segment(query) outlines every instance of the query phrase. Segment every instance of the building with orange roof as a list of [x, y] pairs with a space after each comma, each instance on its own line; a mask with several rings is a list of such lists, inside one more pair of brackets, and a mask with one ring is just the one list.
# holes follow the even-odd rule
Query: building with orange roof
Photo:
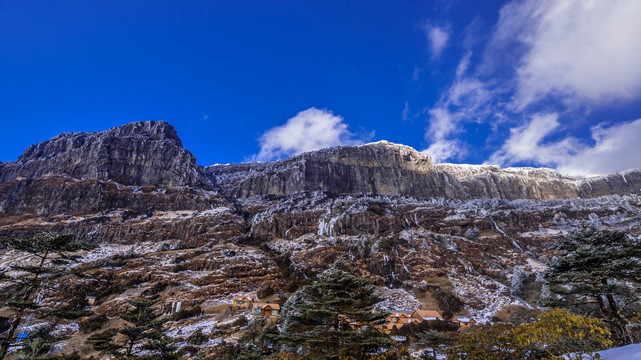
[[476, 321], [472, 318], [467, 316], [458, 315], [454, 315], [451, 321], [458, 324], [460, 329], [461, 328], [468, 328], [472, 326], [476, 325]]
[[440, 320], [444, 320], [443, 316], [437, 311], [433, 310], [417, 310], [412, 313], [411, 317], [418, 320], [418, 322], [429, 321]]
[[234, 296], [232, 304], [233, 308], [240, 309], [251, 309], [252, 304], [254, 300], [253, 296], [235, 295], [237, 296]]
[[266, 317], [277, 317], [280, 312], [280, 305], [275, 303], [264, 303], [254, 302], [252, 308], [252, 313], [258, 315], [262, 314]]

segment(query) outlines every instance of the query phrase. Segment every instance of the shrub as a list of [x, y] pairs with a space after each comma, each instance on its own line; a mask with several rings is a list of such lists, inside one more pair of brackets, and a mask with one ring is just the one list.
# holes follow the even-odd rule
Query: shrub
[[480, 231], [475, 227], [474, 228], [468, 229], [465, 234], [465, 238], [466, 238], [469, 240], [476, 241], [480, 235]]
[[270, 296], [274, 294], [274, 291], [269, 284], [267, 284], [258, 291], [256, 295], [257, 295], [257, 297], [262, 299], [263, 298]]
[[3, 316], [0, 316], [0, 334], [3, 333], [9, 329], [11, 323], [11, 319]]
[[438, 307], [443, 310], [443, 315], [445, 318], [449, 318], [453, 316], [453, 314], [458, 312], [462, 310], [464, 305], [462, 301], [455, 295], [447, 291], [441, 289], [437, 289], [434, 295], [437, 301]]
[[104, 324], [110, 319], [104, 314], [91, 317], [79, 323], [79, 330], [84, 333], [90, 333], [101, 329]]
[[207, 342], [209, 338], [202, 333], [202, 329], [199, 329], [193, 333], [187, 338], [187, 342], [194, 345], [201, 345]]
[[387, 251], [391, 250], [395, 247], [400, 245], [403, 244], [403, 241], [397, 238], [383, 238], [379, 241], [378, 245], [378, 249], [381, 251]]

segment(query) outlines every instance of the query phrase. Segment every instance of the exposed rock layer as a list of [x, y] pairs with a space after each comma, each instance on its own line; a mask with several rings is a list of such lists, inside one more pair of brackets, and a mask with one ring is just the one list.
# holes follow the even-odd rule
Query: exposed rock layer
[[[641, 239], [641, 171], [635, 170], [593, 178], [566, 177], [548, 169], [442, 164], [434, 165], [428, 156], [408, 147], [382, 142], [360, 146], [323, 149], [276, 162], [200, 167], [182, 146], [172, 126], [161, 122], [144, 122], [91, 134], [64, 134], [27, 149], [17, 162], [0, 164], [0, 236], [32, 237], [49, 231], [75, 234], [80, 241], [100, 242], [102, 246], [83, 255], [82, 264], [70, 272], [64, 284], [45, 300], [55, 302], [68, 301], [68, 294], [81, 283], [101, 293], [93, 310], [116, 321], [126, 299], [156, 292], [164, 309], [181, 300], [186, 308], [202, 307], [206, 315], [193, 321], [206, 321], [211, 345], [243, 331], [230, 325], [224, 314], [232, 294], [257, 294], [266, 288], [282, 299], [339, 258], [357, 275], [372, 281], [380, 290], [395, 287], [382, 310], [412, 310], [422, 305], [435, 306], [429, 297], [444, 294], [462, 301], [470, 315], [486, 320], [504, 306], [537, 301], [541, 286], [536, 280], [556, 240], [584, 226], [627, 230], [632, 237]], [[8, 249], [0, 249], [0, 270], [24, 259]], [[197, 329], [186, 325], [189, 319], [177, 325], [173, 336], [192, 334]], [[0, 282], [0, 300], [9, 295], [8, 284]], [[72, 273], [86, 273], [90, 277], [76, 278]], [[401, 302], [398, 294], [413, 301]]]
[[408, 147], [384, 142], [379, 142], [355, 147], [340, 147], [325, 149], [299, 155], [286, 160], [269, 163], [250, 163], [235, 165], [220, 165], [207, 167], [206, 171], [217, 183], [220, 191], [233, 198], [244, 198], [252, 196], [281, 195], [313, 191], [323, 191], [337, 195], [353, 194], [402, 195], [422, 199], [442, 197], [452, 199], [497, 198], [509, 200], [522, 199], [547, 199], [588, 198], [614, 194], [623, 195], [641, 192], [641, 170], [630, 170], [626, 172], [591, 178], [563, 176], [549, 169], [519, 168], [502, 169], [497, 166], [482, 166], [445, 164], [433, 165], [429, 156]]
[[[635, 170], [593, 178], [565, 177], [549, 169], [443, 164], [434, 165], [430, 157], [409, 147], [383, 141], [355, 147], [336, 147], [302, 154], [283, 161], [202, 167], [195, 163], [195, 158], [183, 148], [174, 128], [165, 122], [150, 122], [128, 124], [102, 132], [63, 134], [28, 148], [16, 163], [0, 163], [0, 235], [32, 235], [45, 231], [71, 231], [84, 239], [132, 242], [150, 239], [176, 239], [194, 244], [252, 237], [264, 240], [280, 237], [291, 239], [318, 231], [325, 220], [329, 229], [324, 235], [390, 234], [403, 230], [408, 220], [404, 214], [412, 209], [385, 208], [386, 216], [378, 205], [340, 217], [330, 224], [325, 212], [346, 211], [355, 205], [349, 197], [329, 206], [326, 200], [349, 196], [399, 196], [425, 200], [438, 198], [464, 200], [480, 198], [496, 198], [505, 200], [590, 198], [599, 196], [637, 194], [641, 191], [641, 171]], [[266, 217], [260, 213], [275, 207], [281, 209]], [[301, 202], [315, 197], [327, 205]]]
[[5, 163], [0, 165], [0, 182], [7, 182], [23, 178], [30, 179], [54, 175], [60, 175], [80, 179], [111, 180], [124, 185], [188, 186], [211, 188], [210, 182], [203, 176], [202, 168], [196, 165], [194, 156], [182, 147], [182, 143], [173, 127], [165, 122], [149, 121], [128, 124], [105, 131], [92, 133], [66, 133], [27, 148], [15, 163]]

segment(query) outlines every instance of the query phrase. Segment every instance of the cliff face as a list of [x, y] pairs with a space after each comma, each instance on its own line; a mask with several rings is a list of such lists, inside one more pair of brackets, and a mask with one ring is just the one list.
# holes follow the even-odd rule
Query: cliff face
[[[371, 280], [384, 300], [381, 311], [410, 310], [435, 306], [439, 296], [458, 300], [469, 314], [484, 321], [506, 306], [519, 306], [538, 301], [541, 291], [539, 276], [557, 239], [585, 226], [624, 230], [641, 240], [641, 170], [634, 170], [592, 178], [566, 177], [548, 169], [514, 168], [480, 165], [433, 164], [429, 156], [408, 147], [385, 142], [319, 150], [276, 162], [199, 167], [190, 153], [183, 148], [174, 128], [164, 122], [141, 122], [94, 133], [64, 134], [28, 148], [17, 162], [0, 163], [0, 236], [32, 237], [47, 232], [73, 233], [80, 240], [102, 245], [82, 256], [82, 264], [72, 272], [94, 274], [93, 283], [83, 283], [105, 294], [91, 310], [117, 320], [125, 299], [156, 291], [163, 306], [171, 308], [171, 302], [182, 301], [185, 308], [200, 307], [206, 312], [202, 318], [171, 322], [173, 337], [187, 337], [199, 328], [214, 344], [243, 331], [243, 325], [231, 327], [225, 311], [232, 294], [253, 294], [268, 287], [279, 300], [289, 296], [300, 285], [340, 258], [357, 275]], [[0, 270], [24, 258], [8, 250], [0, 248]], [[47, 295], [49, 301], [67, 301], [69, 290], [65, 286]], [[68, 284], [71, 288], [88, 280], [69, 275]], [[7, 294], [8, 284], [0, 281], [0, 299]]]
[[566, 199], [638, 193], [641, 188], [641, 170], [635, 170], [593, 178], [565, 177], [549, 169], [521, 168], [500, 168], [496, 166], [442, 164], [434, 165], [430, 157], [409, 147], [383, 141], [354, 147], [335, 147], [307, 153], [277, 162], [211, 166], [204, 169], [196, 164], [194, 156], [183, 148], [174, 128], [165, 122], [149, 121], [129, 124], [102, 132], [62, 134], [44, 142], [29, 147], [16, 162], [0, 163], [0, 183], [56, 176], [77, 179], [90, 179], [113, 182], [124, 186], [188, 187], [207, 190], [217, 190], [230, 199], [246, 198], [251, 196], [284, 195], [320, 191], [336, 195], [354, 194], [401, 195], [422, 199], [443, 197], [451, 199], [498, 198], [509, 200], [522, 199]]
[[203, 175], [202, 168], [196, 165], [194, 156], [183, 148], [174, 128], [165, 122], [149, 121], [129, 124], [102, 132], [88, 133], [72, 133], [62, 134], [44, 142], [30, 146], [15, 163], [4, 163], [0, 169], [0, 182], [6, 182], [22, 178], [30, 179], [54, 175], [66, 176], [78, 179], [110, 180], [125, 185], [195, 186], [205, 188], [212, 188], [211, 184]]
[[569, 177], [561, 175], [549, 169], [521, 168], [511, 168], [503, 169], [497, 166], [444, 164], [433, 165], [430, 157], [411, 148], [382, 141], [355, 147], [338, 147], [302, 154], [286, 160], [270, 163], [251, 163], [235, 165], [222, 165], [206, 167], [206, 172], [227, 196], [235, 198], [246, 198], [251, 196], [282, 195], [314, 191], [322, 191], [337, 195], [355, 194], [400, 195], [423, 199], [443, 197], [450, 199], [498, 198], [508, 200], [525, 199], [550, 200], [555, 199], [588, 198], [607, 195], [623, 195], [641, 192], [641, 170], [635, 170], [593, 178]]
[[75, 233], [80, 239], [89, 241], [134, 242], [151, 239], [176, 239], [195, 246], [209, 241], [234, 238], [245, 233], [243, 216], [225, 211], [213, 211], [213, 209], [230, 209], [229, 201], [213, 189], [214, 185], [205, 175], [203, 168], [195, 163], [195, 157], [183, 148], [174, 128], [165, 122], [149, 121], [129, 124], [102, 132], [62, 134], [44, 142], [28, 147], [18, 161], [0, 164], [0, 235], [29, 237], [48, 231]]
[[[373, 236], [394, 234], [406, 228], [407, 222], [419, 223], [418, 219], [407, 219], [405, 214], [422, 205], [413, 205], [400, 212], [397, 208], [358, 204], [357, 198], [379, 196], [428, 202], [437, 199], [468, 201], [474, 199], [531, 200], [579, 199], [603, 196], [638, 194], [641, 189], [641, 171], [635, 170], [594, 178], [565, 177], [549, 169], [519, 168], [502, 169], [496, 166], [475, 165], [433, 164], [430, 157], [409, 147], [383, 141], [354, 147], [337, 147], [306, 153], [278, 162], [199, 167], [193, 155], [183, 148], [174, 128], [167, 123], [150, 121], [129, 124], [102, 132], [63, 134], [28, 148], [18, 161], [0, 164], [0, 235], [30, 236], [45, 231], [73, 232], [84, 240], [132, 242], [148, 239], [175, 239], [198, 245], [213, 241], [218, 243], [236, 239], [294, 239], [305, 234], [346, 235], [368, 234]], [[434, 215], [426, 213], [423, 218], [432, 219]]]
[[299, 155], [286, 160], [270, 163], [254, 163], [234, 165], [211, 166], [206, 168], [207, 173], [218, 182], [222, 192], [231, 197], [242, 198], [257, 195], [282, 195], [313, 191], [323, 191], [333, 194], [356, 194], [371, 193], [388, 195], [399, 194], [422, 197], [431, 191], [436, 196], [445, 189], [437, 188], [438, 184], [433, 175], [433, 165], [430, 157], [408, 147], [384, 142], [354, 147], [339, 147], [324, 149]]

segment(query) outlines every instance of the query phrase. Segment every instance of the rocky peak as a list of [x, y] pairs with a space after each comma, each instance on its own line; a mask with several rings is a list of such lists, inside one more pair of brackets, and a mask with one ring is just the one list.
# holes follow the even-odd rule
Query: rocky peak
[[66, 133], [27, 148], [15, 163], [4, 163], [0, 169], [0, 182], [7, 182], [22, 178], [32, 179], [49, 176], [67, 176], [79, 179], [111, 180], [124, 185], [194, 186], [201, 187], [211, 187], [210, 182], [203, 176], [202, 168], [196, 165], [194, 156], [183, 147], [174, 127], [163, 121], [147, 121], [131, 123], [100, 132], [86, 133]]
[[283, 195], [313, 191], [323, 191], [334, 194], [354, 194], [401, 195], [424, 199], [440, 197], [453, 199], [496, 198], [511, 200], [520, 199], [536, 199], [585, 198], [616, 194], [621, 195], [641, 192], [641, 171], [637, 170], [591, 178], [565, 176], [547, 168], [502, 168], [496, 165], [434, 164], [429, 156], [410, 147], [383, 141], [358, 146], [327, 148], [302, 154], [285, 160], [268, 163], [251, 163], [236, 165], [224, 165], [208, 167], [207, 172], [228, 196], [241, 198], [258, 195]]
[[270, 163], [252, 163], [246, 164], [209, 166], [207, 170], [227, 195], [233, 197], [246, 197], [256, 195], [281, 195], [312, 191], [324, 191], [335, 194], [403, 194], [415, 196], [423, 194], [423, 189], [431, 179], [419, 176], [432, 171], [433, 165], [430, 157], [404, 145], [399, 145], [384, 141], [353, 147], [341, 146], [304, 153], [287, 159]]
[[411, 147], [382, 140], [380, 141], [366, 144], [355, 147], [364, 153], [360, 156], [369, 157], [377, 166], [388, 167], [396, 167], [414, 171], [427, 172], [433, 170], [433, 165], [431, 157], [427, 154], [418, 151]]

